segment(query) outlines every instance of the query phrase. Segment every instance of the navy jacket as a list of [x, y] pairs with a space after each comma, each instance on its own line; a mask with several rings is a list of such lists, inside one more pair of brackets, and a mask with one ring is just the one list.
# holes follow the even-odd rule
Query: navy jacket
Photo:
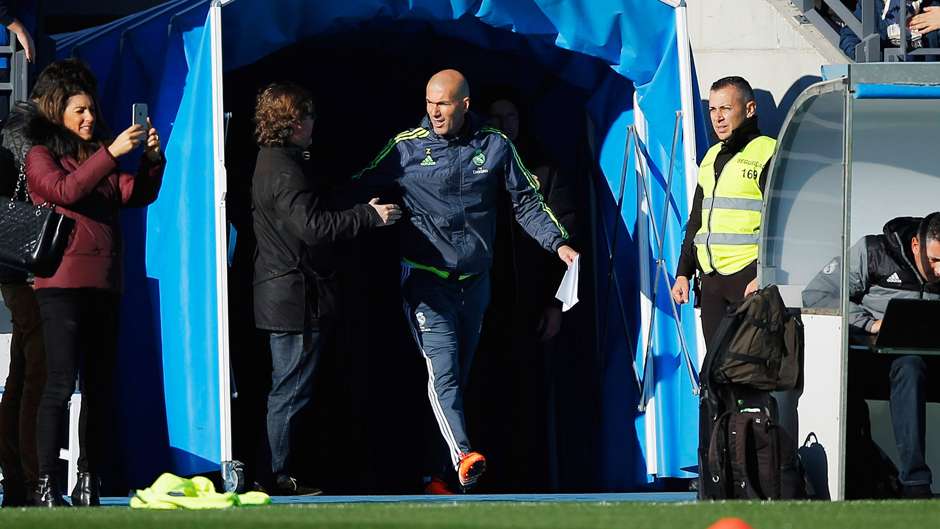
[[487, 272], [491, 266], [496, 225], [497, 191], [501, 185], [509, 192], [515, 217], [524, 230], [546, 250], [556, 251], [569, 236], [540, 194], [538, 180], [526, 169], [509, 139], [501, 131], [487, 126], [474, 114], [468, 113], [460, 133], [450, 139], [435, 134], [426, 115], [419, 127], [402, 132], [391, 140], [368, 167], [355, 176], [373, 196], [382, 196], [391, 202], [400, 200], [406, 215], [401, 224], [403, 259], [449, 274], [474, 274]]

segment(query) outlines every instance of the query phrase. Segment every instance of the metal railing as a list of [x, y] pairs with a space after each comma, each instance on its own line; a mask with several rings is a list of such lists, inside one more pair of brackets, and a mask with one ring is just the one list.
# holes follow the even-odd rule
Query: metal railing
[[28, 94], [28, 85], [27, 81], [28, 67], [25, 54], [22, 50], [18, 50], [16, 35], [11, 31], [8, 30], [8, 43], [5, 45], [0, 45], [0, 57], [7, 59], [8, 77], [4, 76], [6, 80], [0, 81], [0, 94], [5, 95], [9, 95], [9, 105], [11, 109], [14, 103], [26, 98]]
[[[840, 0], [791, 0], [792, 4], [800, 10], [805, 18], [815, 26], [829, 40], [836, 46], [840, 45], [839, 22], [832, 19], [829, 11], [841, 20], [841, 25], [855, 34], [861, 42], [855, 47], [853, 59], [857, 62], [894, 62], [915, 60], [919, 57], [926, 57], [930, 60], [940, 59], [940, 48], [925, 48], [909, 49], [910, 32], [907, 27], [908, 9], [900, 8], [898, 23], [901, 35], [899, 47], [884, 47], [879, 29], [882, 2], [874, 0], [857, 0], [861, 7], [861, 20]], [[907, 0], [901, 0], [902, 6], [907, 6]]]

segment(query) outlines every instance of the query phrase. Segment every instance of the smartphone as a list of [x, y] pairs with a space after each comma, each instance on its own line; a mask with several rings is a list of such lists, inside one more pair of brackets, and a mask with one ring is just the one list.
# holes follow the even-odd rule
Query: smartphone
[[132, 106], [132, 126], [138, 124], [142, 126], [145, 131], [149, 129], [147, 121], [148, 119], [148, 105], [145, 103], [134, 103]]

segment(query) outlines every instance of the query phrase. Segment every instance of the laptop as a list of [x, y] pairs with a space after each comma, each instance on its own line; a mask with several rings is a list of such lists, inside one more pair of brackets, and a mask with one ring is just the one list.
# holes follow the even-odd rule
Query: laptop
[[875, 341], [875, 349], [878, 353], [891, 354], [940, 355], [940, 300], [896, 298], [889, 300], [878, 336]]

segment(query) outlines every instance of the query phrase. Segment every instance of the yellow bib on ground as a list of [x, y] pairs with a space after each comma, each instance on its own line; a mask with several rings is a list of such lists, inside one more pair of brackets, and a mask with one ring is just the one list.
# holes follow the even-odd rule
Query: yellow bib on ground
[[757, 259], [758, 251], [758, 232], [760, 227], [763, 198], [759, 183], [760, 176], [775, 151], [776, 140], [765, 136], [759, 136], [751, 141], [725, 165], [720, 176], [715, 174], [714, 164], [721, 147], [720, 143], [713, 146], [708, 150], [700, 166], [698, 181], [703, 190], [701, 226], [694, 238], [698, 263], [706, 274], [715, 271], [723, 275], [729, 275], [741, 270]]
[[241, 506], [267, 505], [271, 503], [270, 497], [266, 494], [259, 492], [249, 492], [241, 495], [234, 493], [219, 493], [215, 491], [213, 483], [205, 477], [197, 476], [191, 479], [182, 478], [169, 473], [163, 473], [154, 483], [151, 487], [137, 491], [134, 497], [130, 501], [130, 508], [147, 509], [218, 509]]

